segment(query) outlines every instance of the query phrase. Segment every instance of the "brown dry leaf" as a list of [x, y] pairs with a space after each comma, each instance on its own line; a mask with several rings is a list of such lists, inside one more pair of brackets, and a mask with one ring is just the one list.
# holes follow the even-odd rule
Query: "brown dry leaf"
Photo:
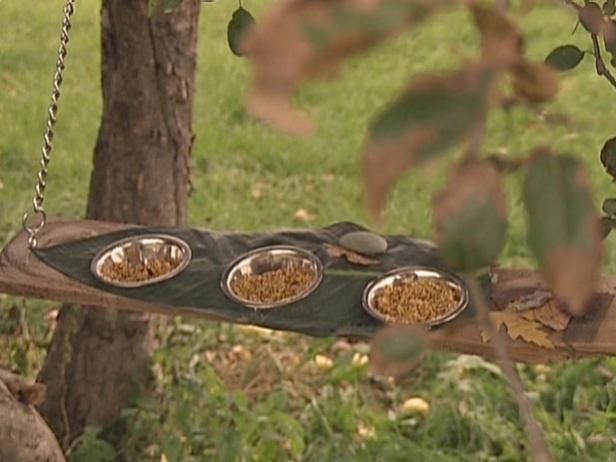
[[[490, 312], [490, 316], [497, 330], [504, 326], [509, 337], [513, 340], [520, 339], [528, 343], [531, 343], [543, 348], [554, 350], [555, 346], [547, 333], [541, 329], [541, 324], [535, 320], [531, 319], [527, 319], [518, 312], [512, 303], [504, 310]], [[482, 341], [487, 344], [491, 339], [490, 335], [482, 329], [481, 333]]]
[[336, 73], [342, 60], [394, 36], [425, 19], [436, 9], [448, 9], [461, 3], [460, 0], [339, 0], [285, 0], [274, 3], [272, 7], [249, 33], [243, 43], [243, 50], [252, 65], [254, 76], [248, 104], [249, 112], [279, 129], [295, 134], [309, 134], [314, 126], [308, 115], [293, 108], [289, 99], [300, 82]]
[[590, 1], [578, 10], [578, 17], [580, 22], [585, 29], [592, 34], [597, 36], [600, 35], [604, 21], [603, 12], [597, 3]]
[[504, 15], [500, 13], [493, 8], [488, 8], [477, 5], [473, 5], [471, 9], [475, 23], [481, 35], [482, 59], [495, 68], [502, 69], [508, 69], [515, 65], [522, 58], [523, 48], [523, 37], [518, 31], [515, 25]]
[[374, 265], [379, 263], [378, 261], [366, 257], [347, 249], [342, 248], [334, 245], [326, 244], [325, 247], [329, 255], [336, 258], [344, 257], [349, 263], [366, 266]]
[[435, 129], [424, 128], [410, 133], [401, 139], [390, 143], [382, 143], [368, 147], [364, 156], [363, 163], [364, 179], [366, 191], [366, 206], [374, 221], [378, 222], [385, 205], [391, 187], [403, 173], [414, 165], [415, 159], [412, 154], [422, 146], [430, 143], [438, 137]]
[[[552, 289], [562, 300], [567, 300], [566, 309], [575, 316], [582, 316], [590, 306], [588, 302], [594, 293], [599, 274], [602, 251], [600, 241], [589, 248], [569, 248], [553, 249], [547, 259], [546, 278]], [[591, 232], [600, 239], [599, 224], [597, 220], [596, 225], [597, 231]], [[594, 222], [588, 226], [595, 226]]]
[[562, 331], [566, 330], [572, 317], [570, 314], [560, 309], [557, 302], [551, 299], [549, 302], [538, 308], [522, 313], [522, 316], [530, 320], [535, 320], [542, 324], [542, 325], [555, 331]]
[[506, 241], [507, 227], [507, 219], [506, 201], [501, 176], [487, 160], [464, 160], [453, 168], [448, 181], [447, 188], [436, 196], [433, 201], [433, 223], [437, 243], [444, 257], [453, 268], [459, 271], [470, 271], [486, 267], [493, 263], [501, 252]]
[[532, 104], [548, 102], [554, 99], [557, 95], [559, 88], [559, 81], [558, 72], [551, 67], [543, 63], [524, 61], [520, 61], [515, 67], [513, 71], [513, 90], [518, 98]]
[[363, 172], [367, 207], [373, 219], [378, 220], [384, 207], [389, 191], [398, 178], [407, 170], [417, 164], [443, 155], [451, 145], [464, 140], [475, 130], [486, 109], [491, 90], [494, 84], [494, 74], [491, 69], [476, 63], [469, 63], [460, 70], [446, 75], [425, 76], [414, 81], [404, 93], [378, 116], [371, 126], [363, 160]]
[[528, 218], [528, 240], [529, 246], [538, 259], [546, 281], [563, 308], [575, 316], [583, 315], [590, 307], [589, 302], [593, 295], [599, 275], [602, 252], [601, 226], [593, 198], [591, 186], [582, 163], [576, 158], [569, 156], [554, 156], [545, 148], [535, 150], [530, 162], [525, 179], [523, 198]]

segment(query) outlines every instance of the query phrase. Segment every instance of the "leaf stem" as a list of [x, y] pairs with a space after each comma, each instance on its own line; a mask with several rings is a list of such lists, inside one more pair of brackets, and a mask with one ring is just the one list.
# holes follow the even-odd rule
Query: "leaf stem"
[[492, 338], [491, 343], [498, 362], [506, 378], [513, 396], [518, 406], [525, 428], [529, 445], [529, 451], [535, 462], [554, 462], [548, 447], [543, 430], [534, 417], [531, 404], [527, 396], [523, 385], [515, 369], [511, 360], [507, 344], [501, 332], [497, 330], [490, 317], [488, 304], [478, 282], [474, 276], [467, 276], [465, 278], [472, 299], [479, 313], [480, 320], [484, 327]]

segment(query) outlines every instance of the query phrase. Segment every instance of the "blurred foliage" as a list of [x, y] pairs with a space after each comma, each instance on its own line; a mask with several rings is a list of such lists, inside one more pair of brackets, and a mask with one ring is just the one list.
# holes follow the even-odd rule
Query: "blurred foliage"
[[[424, 363], [401, 384], [370, 376], [365, 365], [368, 345], [308, 340], [296, 336], [247, 331], [240, 328], [177, 319], [159, 329], [160, 343], [152, 369], [153, 383], [113, 426], [88, 431], [71, 451], [70, 460], [169, 461], [310, 461], [351, 460], [518, 461], [524, 459], [524, 439], [516, 410], [498, 369], [476, 357], [427, 354]], [[301, 92], [296, 102], [307, 107], [327, 98], [331, 109], [312, 109], [326, 140], [303, 144], [270, 134], [252, 124], [241, 106], [237, 88], [245, 79], [245, 71], [229, 72], [233, 65], [223, 57], [224, 33], [235, 4], [222, 21], [207, 23], [223, 45], [207, 42], [202, 51], [209, 63], [199, 83], [207, 90], [196, 106], [198, 130], [204, 141], [195, 148], [196, 165], [209, 174], [198, 182], [192, 209], [194, 220], [217, 227], [256, 228], [279, 225], [291, 218], [296, 207], [308, 203], [316, 212], [319, 223], [350, 214], [361, 217], [355, 206], [357, 177], [348, 158], [360, 149], [361, 126], [367, 126], [367, 114], [390, 96], [393, 102], [403, 75], [432, 68], [449, 71], [460, 64], [461, 42], [468, 41], [470, 49], [477, 39], [466, 16], [454, 9], [446, 20], [412, 32], [412, 41], [397, 42], [388, 49], [388, 59], [369, 53], [366, 66], [352, 60], [341, 67], [353, 77], [335, 88], [315, 85]], [[519, 366], [519, 370], [558, 461], [616, 461], [616, 359], [606, 359], [553, 366]], [[16, 193], [32, 180], [27, 153], [35, 150], [29, 144], [39, 130], [36, 113], [47, 103], [47, 86], [40, 92], [35, 84], [49, 64], [39, 57], [41, 49], [53, 56], [47, 40], [15, 40], [49, 30], [49, 37], [55, 36], [55, 28], [22, 26], [19, 21], [4, 24], [10, 49], [2, 48], [0, 78], [9, 90], [0, 96], [0, 102], [16, 111], [0, 110], [0, 117], [8, 131], [0, 149], [2, 184], [13, 208], [24, 209], [29, 193]], [[534, 107], [515, 107], [494, 116], [486, 134], [493, 147], [507, 146], [510, 159], [522, 161], [538, 138], [554, 136], [555, 151], [571, 146], [585, 154], [597, 133], [605, 134], [608, 106], [598, 96], [604, 92], [582, 76], [565, 82], [578, 93], [563, 104], [582, 108], [574, 115], [590, 126], [569, 125]], [[88, 150], [96, 130], [93, 114], [100, 104], [88, 82], [97, 82], [98, 64], [91, 57], [96, 46], [92, 33], [82, 33], [83, 42], [72, 44], [76, 60], [83, 62], [73, 79], [73, 100], [67, 99], [66, 115], [59, 129], [71, 137], [73, 155], [60, 145], [57, 167], [67, 187], [51, 191], [51, 203], [65, 214], [76, 215], [83, 208], [84, 184], [77, 183], [89, 166]], [[35, 301], [24, 302], [0, 295], [0, 363], [32, 377], [39, 368], [53, 327], [53, 306]], [[395, 217], [391, 226], [405, 232], [427, 232], [428, 212], [423, 204], [409, 204], [408, 197], [426, 198], [424, 174], [402, 184], [393, 207], [388, 211]], [[552, 80], [544, 68], [521, 66], [512, 73], [522, 94], [536, 98], [535, 84]], [[508, 198], [514, 207], [512, 223], [516, 228], [506, 254], [527, 257], [519, 200]], [[555, 32], [544, 24], [555, 12], [544, 8], [528, 27], [543, 42], [534, 52], [535, 58]], [[405, 415], [401, 410], [408, 397], [420, 397], [431, 404], [426, 415]], [[16, 230], [7, 207], [2, 209], [2, 241]], [[612, 171], [611, 146], [605, 145], [605, 167]], [[609, 31], [601, 36], [607, 52], [614, 49]], [[411, 56], [396, 68], [391, 56]], [[96, 28], [96, 15], [91, 14], [84, 29]], [[451, 40], [437, 50], [430, 46], [445, 37]], [[30, 55], [20, 50], [30, 43], [37, 45]], [[576, 65], [588, 72], [593, 68], [582, 59]], [[609, 15], [614, 2], [604, 2], [603, 11]], [[596, 30], [589, 19], [581, 32]], [[324, 180], [323, 163], [334, 171]], [[580, 51], [585, 48], [578, 35], [573, 40]], [[331, 359], [332, 363], [314, 360], [317, 354]], [[383, 76], [396, 75], [395, 84]], [[0, 8], [17, 8], [5, 2]]]

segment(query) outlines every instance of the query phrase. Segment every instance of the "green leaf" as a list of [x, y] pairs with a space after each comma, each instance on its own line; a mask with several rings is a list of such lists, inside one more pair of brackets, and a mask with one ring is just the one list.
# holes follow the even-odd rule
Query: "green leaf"
[[488, 160], [474, 161], [465, 162], [455, 167], [450, 177], [446, 190], [439, 194], [434, 200], [433, 217], [437, 243], [446, 261], [459, 271], [473, 271], [487, 267], [497, 259], [506, 242], [507, 232], [507, 223], [506, 202], [499, 174]]
[[373, 47], [423, 22], [438, 11], [454, 8], [463, 4], [460, 0], [348, 0], [315, 1], [311, 0], [294, 0], [274, 5], [261, 19], [247, 39], [244, 47], [253, 69], [253, 85], [249, 94], [248, 108], [253, 115], [274, 127], [296, 135], [310, 135], [314, 129], [313, 121], [306, 112], [295, 108], [291, 99], [300, 84], [306, 81], [327, 78], [339, 71], [344, 60]]
[[118, 455], [114, 447], [104, 440], [97, 438], [98, 429], [88, 428], [82, 437], [79, 445], [70, 455], [69, 462], [112, 462], [116, 460]]
[[601, 150], [600, 157], [601, 162], [609, 175], [616, 181], [616, 137], [607, 140]]
[[227, 36], [229, 47], [235, 56], [244, 56], [242, 48], [242, 42], [246, 34], [255, 23], [253, 16], [246, 10], [240, 6], [233, 14], [227, 29]]
[[561, 71], [565, 71], [573, 69], [581, 62], [584, 57], [584, 52], [574, 45], [569, 44], [560, 46], [551, 51], [545, 60], [545, 63], [557, 70]]
[[371, 368], [377, 373], [386, 376], [401, 376], [413, 370], [425, 349], [425, 335], [422, 329], [416, 326], [401, 326], [397, 327], [389, 327], [381, 330], [374, 338], [371, 344]]
[[384, 206], [388, 192], [398, 178], [409, 168], [421, 162], [447, 154], [447, 148], [463, 140], [477, 127], [486, 110], [487, 98], [493, 75], [490, 70], [470, 65], [460, 71], [443, 76], [426, 77], [415, 81], [403, 95], [377, 117], [369, 129], [369, 137], [364, 156], [364, 179], [367, 195], [369, 212], [377, 218]]
[[589, 183], [583, 168], [578, 160], [569, 156], [553, 156], [547, 149], [539, 149], [533, 154], [524, 183], [523, 198], [528, 217], [528, 245], [537, 258], [542, 270], [556, 297], [566, 305], [571, 313], [577, 315], [583, 314], [586, 304], [592, 295], [597, 278], [601, 257], [601, 239], [600, 222], [596, 213]]

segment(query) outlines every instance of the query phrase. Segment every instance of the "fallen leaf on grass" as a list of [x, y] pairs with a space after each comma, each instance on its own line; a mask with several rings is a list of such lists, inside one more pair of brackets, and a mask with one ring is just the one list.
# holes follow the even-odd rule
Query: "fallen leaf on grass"
[[[504, 310], [491, 312], [490, 316], [497, 330], [504, 326], [509, 337], [513, 340], [520, 339], [528, 343], [531, 343], [543, 348], [550, 349], [555, 349], [554, 344], [547, 333], [541, 329], [541, 325], [536, 319], [528, 319], [517, 312], [515, 307], [512, 303]], [[483, 342], [488, 343], [491, 339], [489, 333], [482, 329], [481, 336]]]
[[308, 210], [301, 208], [296, 211], [294, 217], [299, 220], [304, 222], [308, 222], [313, 220], [314, 219], [314, 215], [309, 212]]
[[379, 263], [378, 261], [363, 256], [350, 250], [339, 247], [334, 245], [326, 244], [325, 247], [329, 255], [335, 258], [344, 257], [350, 263], [354, 264], [367, 266], [374, 265]]
[[261, 182], [256, 182], [251, 188], [251, 194], [254, 199], [258, 200], [262, 198], [264, 190], [266, 187], [265, 183]]
[[423, 398], [415, 397], [406, 400], [402, 405], [401, 410], [404, 415], [418, 414], [425, 415], [429, 413], [430, 407], [429, 403], [425, 400]]

